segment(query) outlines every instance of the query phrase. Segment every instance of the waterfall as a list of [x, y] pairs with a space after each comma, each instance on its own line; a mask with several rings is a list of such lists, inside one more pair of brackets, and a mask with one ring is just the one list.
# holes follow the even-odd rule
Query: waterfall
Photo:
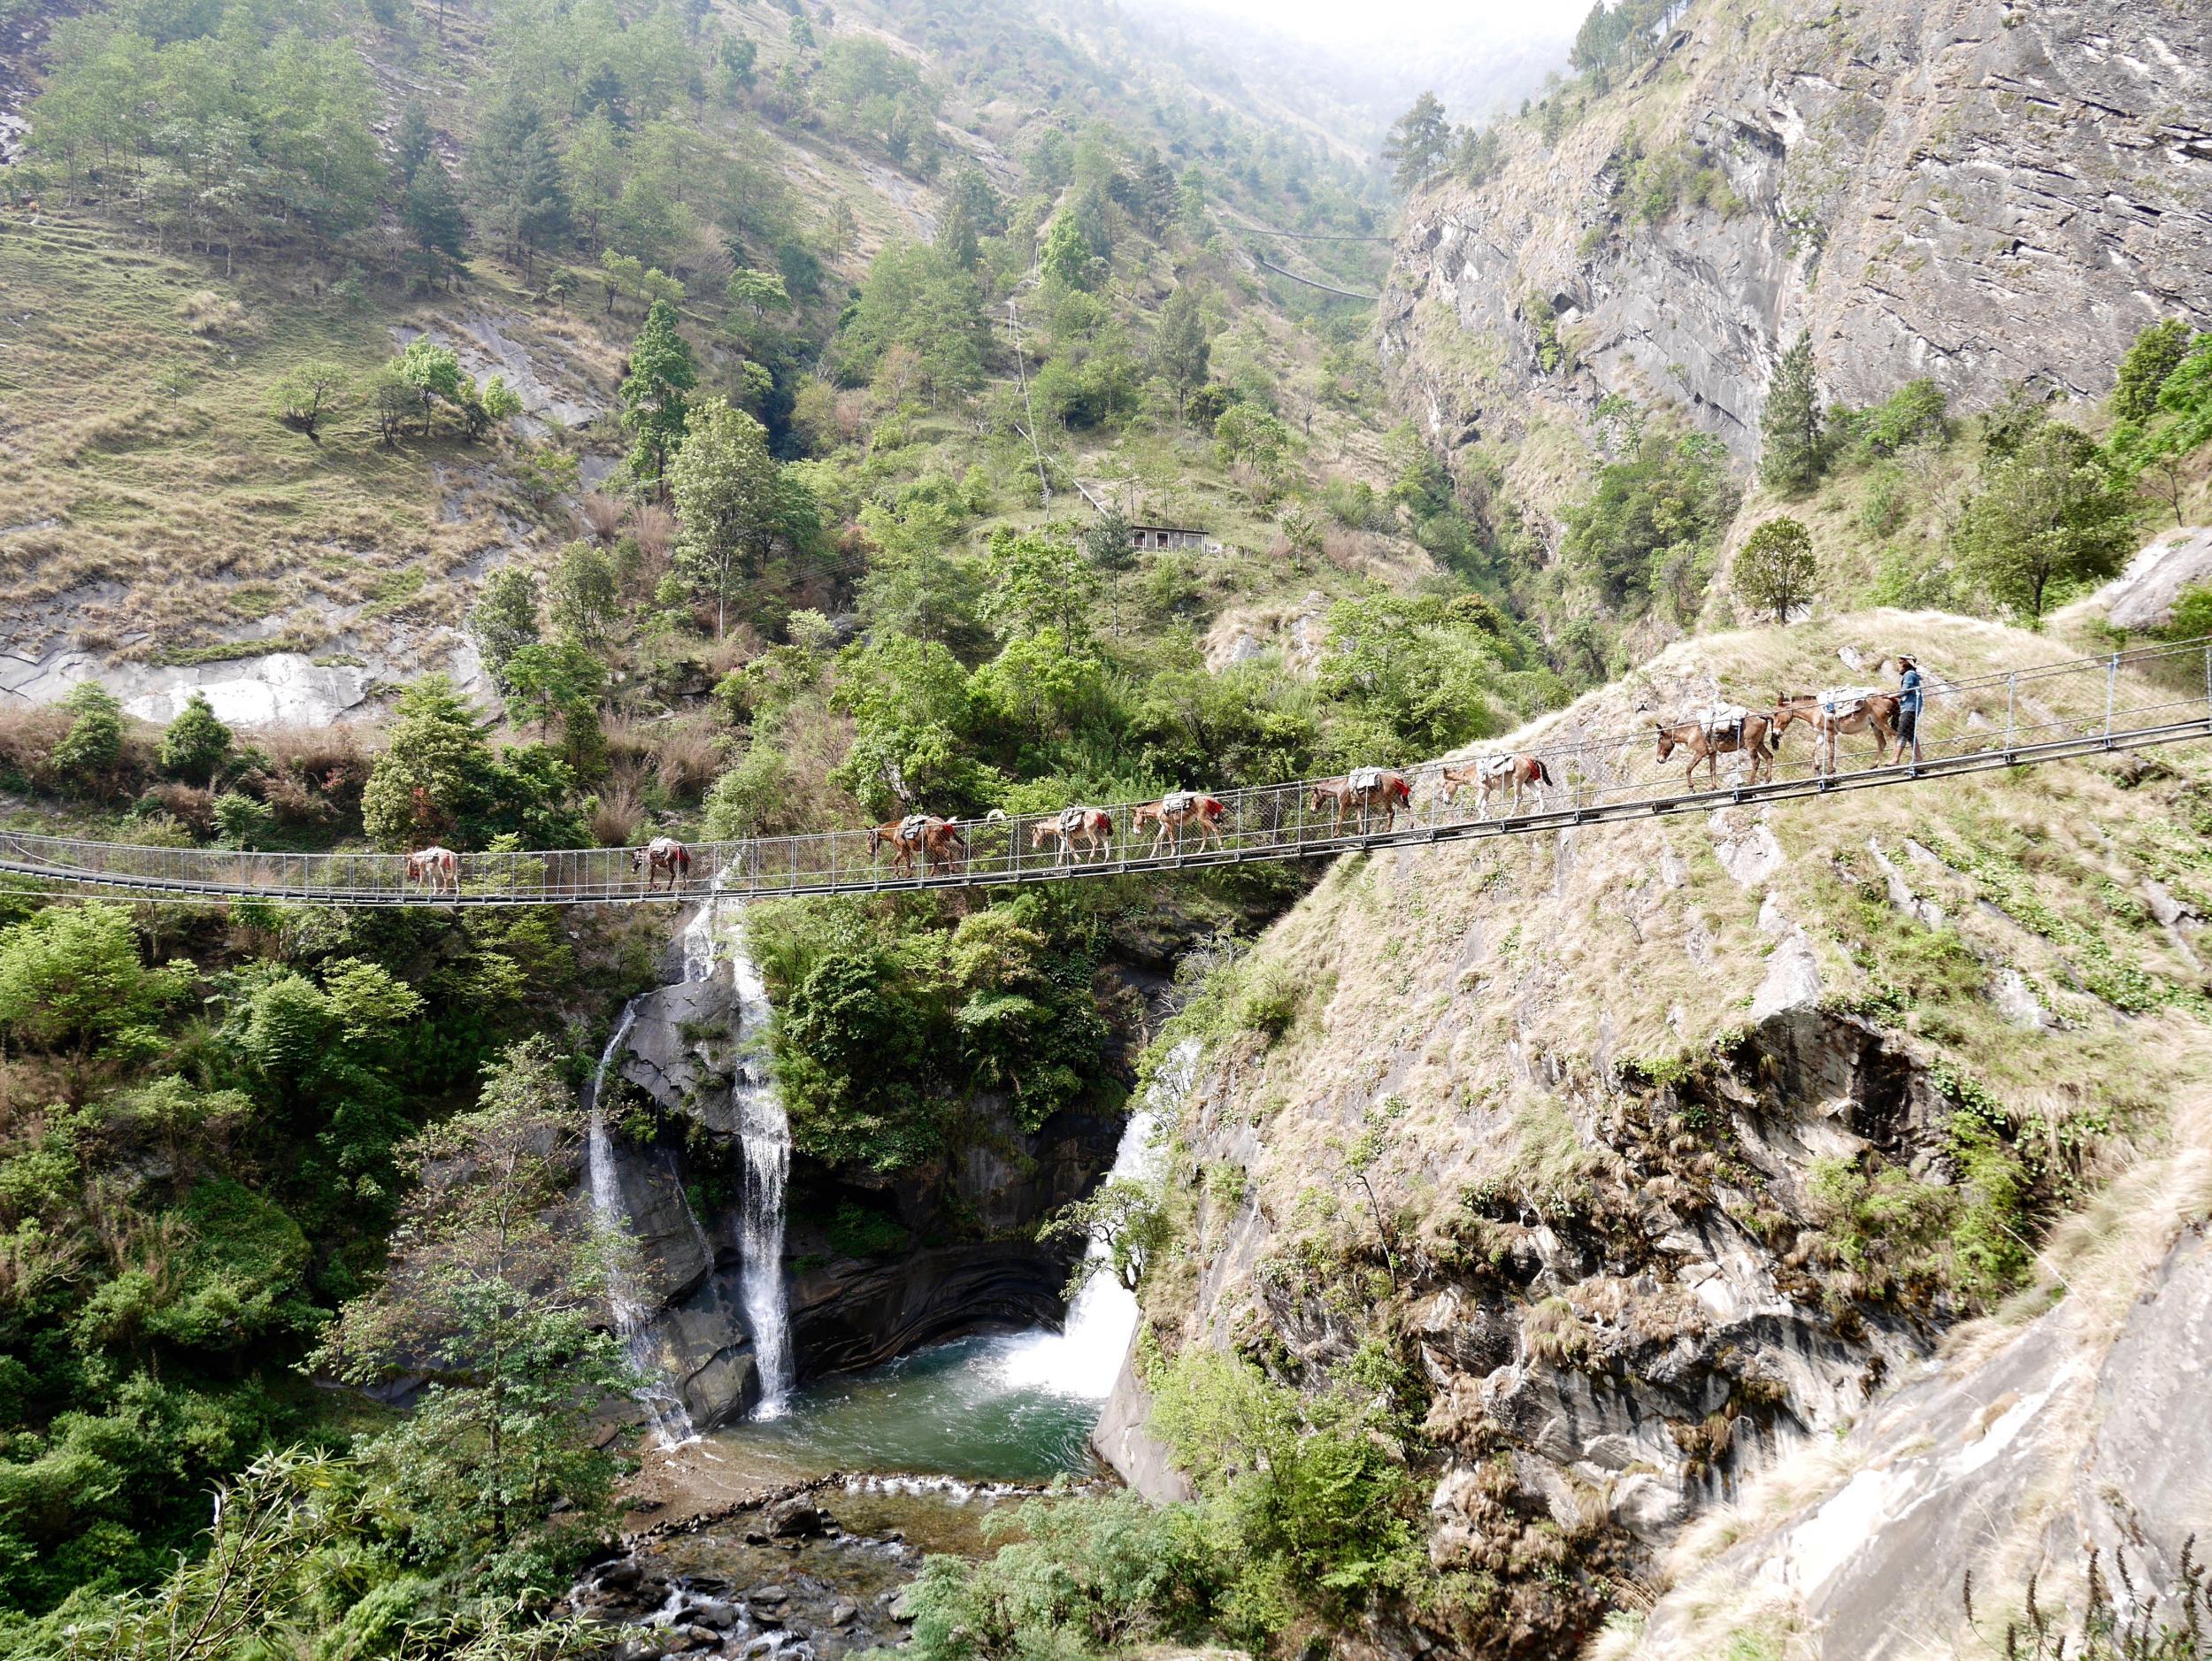
[[[746, 1177], [735, 1227], [740, 1259], [740, 1304], [752, 1338], [760, 1395], [753, 1416], [771, 1419], [785, 1413], [794, 1377], [787, 1298], [783, 1271], [787, 1188], [791, 1152], [788, 1122], [764, 1045], [771, 1014], [764, 978], [745, 947], [741, 927], [726, 946], [733, 981], [733, 1043], [735, 1050], [733, 1097]], [[686, 926], [682, 938], [685, 978], [698, 980], [711, 974], [723, 946], [716, 928], [722, 873], [711, 880], [709, 897]]]
[[789, 1318], [782, 1262], [786, 1227], [786, 1193], [792, 1150], [787, 1117], [763, 1048], [770, 1011], [764, 979], [740, 940], [733, 948], [738, 1052], [733, 1088], [746, 1175], [738, 1227], [741, 1265], [741, 1303], [752, 1331], [761, 1392], [756, 1417], [780, 1418], [787, 1409], [793, 1375]]
[[[645, 1315], [626, 1265], [618, 1261], [611, 1267], [606, 1292], [616, 1334], [641, 1380], [635, 1397], [650, 1417], [657, 1442], [665, 1448], [695, 1439], [697, 1434], [681, 1396], [660, 1368], [645, 1326]], [[594, 1073], [590, 1092], [588, 1142], [588, 1177], [594, 1211], [602, 1227], [627, 1233], [628, 1216], [619, 1183], [602, 1101], [605, 1082], [635, 1023], [635, 1000], [626, 1004]]]
[[[1005, 1384], [1047, 1388], [1063, 1395], [1102, 1399], [1109, 1394], [1137, 1324], [1140, 1313], [1133, 1294], [1123, 1286], [1111, 1269], [1107, 1244], [1094, 1239], [1085, 1252], [1087, 1273], [1060, 1332], [1027, 1334], [1002, 1357], [1002, 1375]], [[1156, 1179], [1162, 1154], [1155, 1137], [1166, 1115], [1162, 1085], [1156, 1083], [1146, 1102], [1128, 1120], [1106, 1180], [1149, 1182]]]

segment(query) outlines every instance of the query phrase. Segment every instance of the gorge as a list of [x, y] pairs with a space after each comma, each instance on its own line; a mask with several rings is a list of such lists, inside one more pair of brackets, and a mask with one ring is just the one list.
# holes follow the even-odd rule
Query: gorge
[[[1202, 23], [1171, 0], [0, 0], [0, 1661], [661, 1661], [678, 1655], [812, 1661], [2207, 1661], [2212, 1178], [2212, 18], [2190, 0], [1609, 0], [1503, 38], [1480, 5], [1437, 25], [1409, 0], [1335, 21], [1388, 50], [1301, 45], [1293, 6]], [[1283, 840], [1395, 779], [1387, 841], [1291, 859]], [[233, 886], [105, 887], [54, 867], [120, 848], [146, 873], [246, 872]], [[888, 885], [913, 818], [950, 827], [938, 888]], [[1206, 861], [1158, 824], [1217, 799], [1228, 848]], [[1561, 818], [1489, 834], [1522, 801], [1479, 785], [1501, 763]], [[1496, 48], [1436, 68], [1454, 108], [1406, 80], [1448, 38]]]

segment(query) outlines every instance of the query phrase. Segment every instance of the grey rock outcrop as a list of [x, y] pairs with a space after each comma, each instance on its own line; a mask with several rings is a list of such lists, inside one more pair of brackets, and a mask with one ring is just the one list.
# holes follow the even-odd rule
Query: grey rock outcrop
[[[1497, 431], [1525, 432], [1551, 410], [1581, 413], [1609, 391], [1664, 405], [1751, 457], [1771, 369], [1784, 344], [1806, 332], [1829, 395], [1865, 404], [1923, 375], [1970, 408], [2024, 378], [2084, 396], [2108, 391], [2114, 365], [2141, 327], [2167, 315], [2212, 323], [2212, 15], [2170, 0], [1877, 0], [1841, 12], [1824, 0], [1779, 0], [1758, 8], [1694, 5], [1649, 63], [1548, 150], [1525, 123], [1509, 130], [1503, 166], [1480, 187], [1441, 183], [1412, 202], [1383, 307], [1384, 344], [1402, 401], [1448, 450]], [[1709, 181], [1701, 191], [1628, 200], [1639, 152]]]
[[1975, 1365], [1922, 1372], [1881, 1402], [1831, 1457], [1844, 1472], [1801, 1511], [1734, 1547], [1654, 1611], [1636, 1655], [1679, 1661], [1713, 1653], [1698, 1601], [1720, 1585], [1743, 1588], [1738, 1608], [1758, 1602], [1800, 1633], [1807, 1654], [1862, 1661], [1924, 1655], [1962, 1624], [1962, 1578], [1974, 1572], [1986, 1608], [2007, 1573], [2006, 1549], [2027, 1542], [2030, 1565], [2043, 1557], [2047, 1606], [2066, 1609], [2065, 1582], [2093, 1545], [2101, 1551], [2108, 1584], [2119, 1585], [2111, 1564], [2123, 1548], [2132, 1585], [2172, 1608], [2179, 1546], [2212, 1516], [2212, 1420], [2200, 1409], [2212, 1369], [2212, 1240], [2191, 1232], [2155, 1270], [2113, 1341], [2085, 1340], [2074, 1310], [2064, 1305], [2024, 1325], [2010, 1341]]

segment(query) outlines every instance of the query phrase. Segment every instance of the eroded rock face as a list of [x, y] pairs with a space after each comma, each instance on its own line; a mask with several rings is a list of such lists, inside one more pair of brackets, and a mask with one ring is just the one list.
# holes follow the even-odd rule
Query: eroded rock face
[[1713, 1653], [1697, 1604], [1718, 1584], [1743, 1588], [1742, 1603], [1786, 1611], [1809, 1653], [1849, 1661], [1923, 1655], [1962, 1625], [1962, 1580], [1973, 1572], [1985, 1608], [2022, 1560], [2007, 1549], [2025, 1539], [2047, 1569], [2046, 1601], [2062, 1611], [2070, 1607], [2065, 1584], [2093, 1545], [2124, 1608], [2131, 1602], [2111, 1565], [2121, 1549], [2138, 1597], [2154, 1594], [2172, 1611], [2180, 1545], [2212, 1515], [2212, 1422], [2201, 1407], [2212, 1365], [2212, 1241], [2194, 1230], [2181, 1237], [2111, 1337], [2065, 1304], [2026, 1324], [2013, 1339], [1974, 1365], [1924, 1372], [1893, 1392], [1837, 1450], [1841, 1473], [1801, 1511], [1732, 1549], [1682, 1594], [1659, 1603], [1636, 1655], [1685, 1661]]
[[[1822, 0], [1782, 0], [1757, 10], [1695, 7], [1652, 65], [1548, 150], [1532, 131], [1514, 129], [1502, 170], [1479, 188], [1446, 183], [1413, 202], [1384, 304], [1384, 341], [1404, 403], [1448, 449], [1540, 420], [1547, 403], [1580, 411], [1606, 391], [1672, 408], [1749, 458], [1773, 363], [1786, 342], [1808, 333], [1828, 394], [1862, 405], [1926, 375], [1969, 407], [1987, 404], [2008, 381], [2031, 378], [2083, 396], [2108, 391], [2113, 366], [2140, 327], [2170, 314], [2212, 327], [2212, 16], [2165, 0], [1878, 0], [1839, 12]], [[1668, 207], [1652, 222], [1613, 202], [1639, 145], [1713, 170], [1725, 189]]]

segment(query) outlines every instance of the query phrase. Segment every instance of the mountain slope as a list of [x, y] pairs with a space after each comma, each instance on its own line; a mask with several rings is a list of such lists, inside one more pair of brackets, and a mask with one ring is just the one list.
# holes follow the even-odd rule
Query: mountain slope
[[2200, 8], [2158, 0], [2014, 5], [2001, 0], [1872, 1], [1843, 8], [1806, 0], [1700, 0], [1601, 96], [1583, 83], [1557, 96], [1545, 119], [1509, 125], [1494, 172], [1480, 182], [1440, 176], [1410, 202], [1384, 312], [1384, 347], [1402, 396], [1444, 446], [1529, 432], [1551, 411], [1585, 412], [1603, 393], [1624, 393], [1722, 437], [1740, 458], [1754, 454], [1765, 386], [1782, 346], [1809, 334], [1824, 385], [1838, 399], [1863, 405], [1924, 374], [1967, 408], [1988, 404], [2008, 381], [2032, 378], [2084, 397], [2108, 390], [2111, 366], [2142, 327], [2170, 314], [2212, 325], [2212, 130], [2202, 113], [2212, 79], [2212, 23]]
[[[2111, 1177], [2200, 1132], [2212, 1066], [2198, 917], [2212, 909], [2200, 834], [2208, 762], [2190, 750], [1521, 840], [1473, 849], [1344, 860], [1170, 1030], [1205, 1048], [1176, 1133], [1178, 1245], [1145, 1281], [1156, 1380], [1224, 1350], [1315, 1396], [1373, 1376], [1369, 1354], [1395, 1356], [1425, 1413], [1402, 1455], [1425, 1500], [1418, 1523], [1439, 1588], [1385, 1612], [1384, 1651], [1563, 1656], [1663, 1573], [1663, 1546], [1789, 1445], [1832, 1437], [1919, 1371], [1952, 1326], [1979, 1311], [2017, 1320], [2063, 1296], [2034, 1243], [2057, 1220], [2090, 1207], [2074, 1234], [2162, 1255], [2175, 1223], [2204, 1215], [2202, 1183], [2141, 1212], [2139, 1237], [2096, 1200]], [[2034, 637], [1955, 618], [1878, 611], [1808, 628], [1692, 640], [1512, 741], [1538, 753], [1584, 734], [1632, 733], [1653, 714], [1855, 673], [1881, 654], [1909, 650], [1951, 678], [2062, 657]], [[1134, 1373], [1109, 1415], [1112, 1454], [1161, 1493], [1164, 1456], [1128, 1428], [1142, 1410]], [[2149, 1485], [2128, 1490], [2170, 1549], [2185, 1520]], [[1705, 1628], [1680, 1654], [1724, 1653]]]

